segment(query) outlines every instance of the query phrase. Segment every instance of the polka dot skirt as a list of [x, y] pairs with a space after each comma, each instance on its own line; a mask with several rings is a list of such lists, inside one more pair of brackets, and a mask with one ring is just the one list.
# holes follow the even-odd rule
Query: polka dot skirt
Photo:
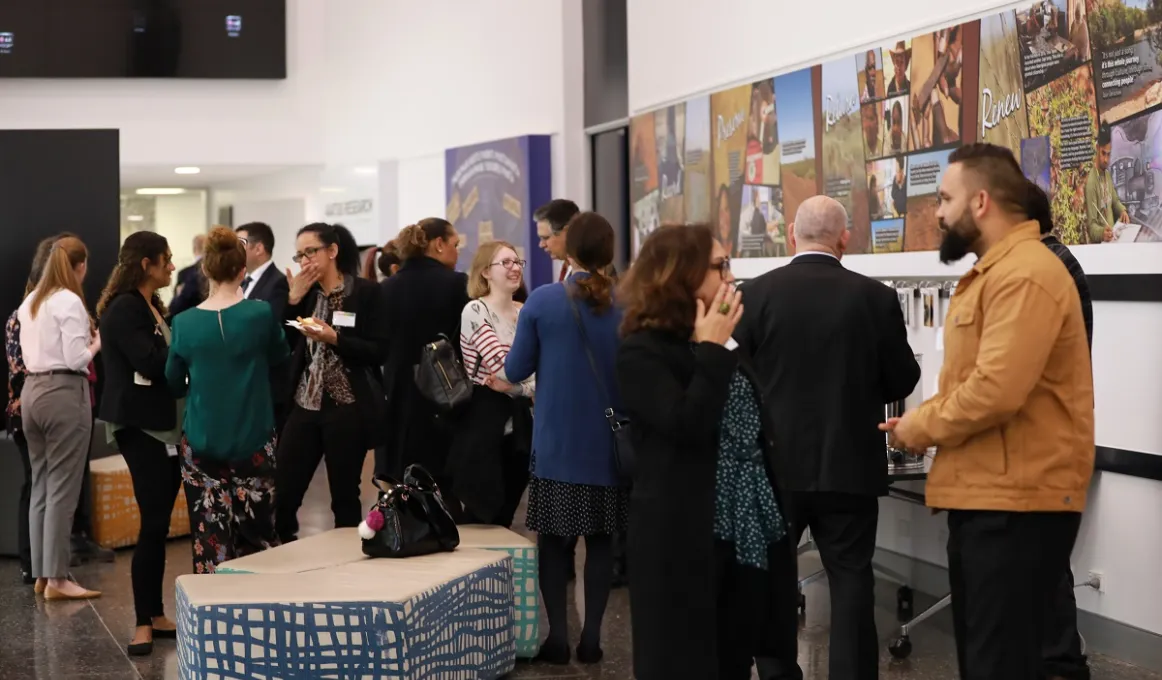
[[530, 481], [526, 525], [530, 531], [559, 536], [582, 536], [604, 534], [616, 534], [624, 531], [628, 523], [628, 490], [624, 488], [578, 484], [539, 478], [533, 476]]

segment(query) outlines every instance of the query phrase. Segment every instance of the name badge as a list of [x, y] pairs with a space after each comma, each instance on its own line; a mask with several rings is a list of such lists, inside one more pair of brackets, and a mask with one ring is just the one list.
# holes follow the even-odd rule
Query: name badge
[[145, 377], [139, 373], [135, 372], [134, 375], [134, 384], [141, 386], [152, 386], [152, 381]]
[[356, 322], [356, 316], [354, 313], [337, 311], [333, 315], [332, 322], [332, 326], [339, 327], [354, 327]]

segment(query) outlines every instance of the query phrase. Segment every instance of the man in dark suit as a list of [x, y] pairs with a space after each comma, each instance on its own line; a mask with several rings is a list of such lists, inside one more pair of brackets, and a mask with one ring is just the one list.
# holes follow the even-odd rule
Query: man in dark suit
[[540, 248], [548, 254], [552, 259], [562, 262], [557, 282], [564, 281], [570, 272], [570, 268], [565, 250], [565, 243], [568, 224], [580, 211], [576, 203], [567, 199], [555, 199], [537, 209], [534, 213]]
[[205, 234], [198, 234], [193, 241], [193, 253], [195, 257], [195, 263], [179, 271], [176, 278], [175, 293], [169, 306], [170, 318], [174, 317], [183, 311], [201, 304], [205, 299], [207, 293], [204, 275], [201, 268], [201, 261], [204, 251], [206, 238]]
[[878, 498], [887, 494], [886, 441], [877, 427], [885, 420], [885, 404], [909, 397], [920, 379], [920, 368], [909, 345], [901, 310], [895, 292], [881, 283], [845, 269], [840, 262], [849, 238], [846, 210], [833, 198], [818, 196], [803, 202], [791, 227], [791, 244], [797, 253], [790, 263], [749, 282], [744, 290], [746, 313], [734, 337], [752, 357], [772, 419], [779, 424], [774, 436], [787, 513], [798, 542], [809, 527], [827, 573], [831, 594], [830, 680], [861, 680], [878, 677], [878, 642], [874, 618], [874, 577], [872, 566], [878, 517]]
[[[269, 225], [259, 222], [253, 222], [237, 227], [236, 232], [245, 243], [247, 273], [242, 282], [243, 298], [265, 301], [270, 304], [276, 319], [282, 319], [288, 301], [289, 285], [285, 274], [272, 260], [275, 238]], [[274, 400], [276, 429], [280, 433], [289, 411], [287, 381], [287, 366], [273, 368], [271, 372], [271, 387]]]

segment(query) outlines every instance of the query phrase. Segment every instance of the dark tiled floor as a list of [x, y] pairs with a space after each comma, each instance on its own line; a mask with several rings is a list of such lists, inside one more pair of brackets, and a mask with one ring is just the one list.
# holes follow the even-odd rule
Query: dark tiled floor
[[[104, 590], [104, 597], [91, 603], [47, 604], [33, 597], [32, 588], [20, 585], [16, 560], [0, 560], [0, 680], [167, 680], [179, 678], [174, 642], [159, 641], [153, 657], [132, 661], [123, 653], [134, 623], [129, 577], [132, 550], [119, 551], [115, 564], [86, 566], [75, 570], [75, 576], [86, 586]], [[884, 642], [881, 664], [883, 679], [936, 680], [956, 678], [953, 643], [947, 610], [913, 630], [914, 653], [907, 661], [892, 661], [885, 648], [895, 631], [895, 586], [881, 581], [877, 595], [879, 632]], [[511, 679], [630, 680], [631, 672], [629, 609], [626, 590], [614, 591], [606, 616], [604, 631], [606, 658], [599, 667], [543, 667], [520, 664]], [[807, 587], [808, 608], [800, 638], [799, 661], [808, 680], [824, 680], [827, 676], [827, 633], [829, 598], [824, 580]], [[317, 479], [301, 516], [305, 534], [326, 529], [330, 526], [329, 502], [321, 479]], [[1093, 658], [1093, 677], [1103, 680], [1162, 680], [1161, 676], [1107, 658]], [[173, 578], [190, 570], [189, 544], [184, 539], [170, 542], [166, 595], [172, 616]], [[571, 615], [572, 631], [580, 631], [578, 606]], [[804, 573], [817, 565], [809, 555], [802, 563]], [[931, 602], [918, 595], [917, 609]]]

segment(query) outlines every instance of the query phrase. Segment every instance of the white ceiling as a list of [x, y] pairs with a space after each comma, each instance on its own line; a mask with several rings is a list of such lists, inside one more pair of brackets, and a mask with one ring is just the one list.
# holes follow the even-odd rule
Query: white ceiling
[[215, 185], [245, 180], [293, 169], [296, 166], [283, 166], [239, 164], [227, 165], [200, 166], [201, 173], [194, 175], [180, 175], [173, 172], [176, 166], [144, 165], [121, 165], [121, 189], [135, 189], [145, 187], [158, 187], [205, 188]]

